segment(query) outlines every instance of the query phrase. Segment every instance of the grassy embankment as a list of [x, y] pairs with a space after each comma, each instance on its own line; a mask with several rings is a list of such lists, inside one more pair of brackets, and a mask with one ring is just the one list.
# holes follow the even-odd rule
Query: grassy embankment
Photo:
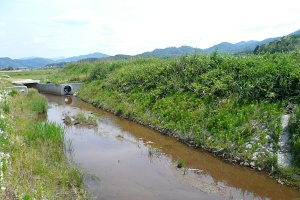
[[0, 173], [1, 177], [0, 182], [1, 189], [0, 194], [0, 199], [85, 199], [86, 195], [83, 189], [83, 177], [82, 173], [68, 162], [65, 155], [64, 134], [63, 128], [53, 123], [44, 122], [46, 118], [47, 103], [44, 97], [34, 90], [29, 90], [28, 95], [23, 94], [13, 91], [5, 95], [4, 88], [8, 84], [1, 78], [1, 87], [2, 91], [1, 95], [0, 110], [0, 159], [1, 163], [0, 168]]
[[[254, 55], [236, 57], [228, 55], [222, 56], [217, 53], [210, 55], [201, 55], [185, 56], [175, 59], [136, 58], [124, 61], [101, 61], [97, 63], [80, 63], [70, 64], [54, 76], [56, 80], [61, 79], [61, 81], [74, 80], [85, 81], [85, 85], [80, 90], [78, 95], [85, 100], [118, 115], [131, 119], [150, 126], [164, 133], [172, 135], [191, 145], [203, 148], [227, 159], [248, 166], [269, 171], [272, 175], [286, 178], [290, 184], [300, 186], [300, 127], [299, 123], [300, 115], [299, 103], [300, 99], [300, 51], [287, 54], [276, 54]], [[279, 136], [282, 130], [280, 119], [283, 114], [291, 114], [290, 130], [292, 134], [291, 147], [294, 158], [293, 166], [289, 167], [278, 166], [277, 155]]]

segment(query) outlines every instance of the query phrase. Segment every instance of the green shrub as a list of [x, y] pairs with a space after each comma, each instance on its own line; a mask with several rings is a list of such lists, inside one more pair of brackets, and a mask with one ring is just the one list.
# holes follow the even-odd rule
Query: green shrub
[[180, 168], [184, 167], [185, 163], [184, 159], [180, 157], [177, 162], [177, 167]]
[[14, 90], [12, 90], [7, 94], [13, 97], [14, 96], [18, 94], [18, 91]]

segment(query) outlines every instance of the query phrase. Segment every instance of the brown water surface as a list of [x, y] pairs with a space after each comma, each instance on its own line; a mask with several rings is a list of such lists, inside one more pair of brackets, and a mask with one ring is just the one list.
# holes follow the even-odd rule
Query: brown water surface
[[[300, 191], [287, 186], [282, 186], [262, 172], [258, 172], [244, 167], [227, 163], [199, 149], [191, 148], [175, 139], [161, 134], [146, 127], [113, 115], [98, 109], [74, 97], [46, 95], [50, 105], [47, 116], [49, 120], [65, 126], [66, 133], [66, 143], [71, 146], [68, 151], [68, 158], [73, 160], [88, 173], [100, 177], [100, 183], [91, 177], [85, 179], [85, 184], [95, 199], [141, 199], [145, 200], [156, 199], [166, 200], [171, 199], [294, 199], [300, 197]], [[62, 119], [64, 115], [74, 115], [79, 112], [92, 113], [97, 116], [97, 126], [70, 125], [66, 126]], [[175, 168], [178, 158], [184, 158], [187, 170]]]

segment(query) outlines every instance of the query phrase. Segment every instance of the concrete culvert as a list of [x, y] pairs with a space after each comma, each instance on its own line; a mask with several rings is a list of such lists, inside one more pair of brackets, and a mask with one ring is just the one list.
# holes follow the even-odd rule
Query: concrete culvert
[[70, 94], [72, 90], [72, 89], [70, 85], [66, 85], [66, 87], [65, 85], [63, 89], [65, 94]]

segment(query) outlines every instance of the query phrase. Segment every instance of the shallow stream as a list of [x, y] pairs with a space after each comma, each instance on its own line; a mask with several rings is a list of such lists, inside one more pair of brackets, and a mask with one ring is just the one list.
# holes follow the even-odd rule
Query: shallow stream
[[[73, 161], [89, 175], [85, 180], [85, 185], [92, 195], [93, 199], [147, 200], [190, 199], [294, 199], [300, 197], [300, 191], [290, 187], [278, 184], [276, 180], [269, 178], [266, 173], [227, 163], [199, 149], [195, 149], [179, 142], [175, 139], [161, 134], [146, 127], [119, 117], [96, 108], [72, 96], [60, 96], [46, 95], [50, 107], [47, 114], [48, 120], [65, 126], [67, 151], [68, 159]], [[73, 116], [80, 112], [97, 117], [97, 126], [79, 124], [65, 125], [63, 119], [67, 115]], [[184, 158], [186, 168], [177, 169], [176, 165], [179, 158]], [[95, 179], [94, 175], [100, 178], [100, 182]]]

